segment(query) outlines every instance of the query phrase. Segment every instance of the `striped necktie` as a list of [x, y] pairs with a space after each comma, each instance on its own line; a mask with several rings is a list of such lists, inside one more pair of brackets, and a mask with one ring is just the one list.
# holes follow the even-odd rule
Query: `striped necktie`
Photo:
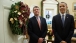
[[38, 17], [37, 20], [40, 30], [41, 28], [40, 19]]
[[62, 21], [64, 27], [64, 15], [62, 15]]

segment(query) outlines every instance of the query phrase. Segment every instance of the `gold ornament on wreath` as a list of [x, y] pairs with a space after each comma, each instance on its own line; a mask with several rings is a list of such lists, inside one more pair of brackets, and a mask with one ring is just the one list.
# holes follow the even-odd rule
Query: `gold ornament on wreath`
[[20, 1], [21, 2], [17, 2], [17, 3], [11, 5], [11, 7], [9, 15], [9, 19], [8, 20], [13, 34], [22, 35], [22, 34], [25, 35], [26, 33], [27, 25], [29, 21], [28, 21], [30, 13], [30, 9], [27, 4], [24, 4], [24, 3]]

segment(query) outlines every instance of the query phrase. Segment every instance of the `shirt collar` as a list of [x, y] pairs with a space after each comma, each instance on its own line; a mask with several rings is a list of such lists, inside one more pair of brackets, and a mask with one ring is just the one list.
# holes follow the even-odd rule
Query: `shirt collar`
[[63, 13], [60, 13], [61, 17], [62, 15], [66, 16], [66, 13], [62, 14]]
[[35, 16], [37, 20], [39, 18], [41, 18], [39, 16]]

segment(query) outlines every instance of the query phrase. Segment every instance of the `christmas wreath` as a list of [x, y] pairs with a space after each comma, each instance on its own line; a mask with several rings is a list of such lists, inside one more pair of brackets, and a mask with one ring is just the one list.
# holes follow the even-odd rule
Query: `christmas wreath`
[[30, 13], [30, 9], [27, 4], [24, 4], [24, 3], [20, 1], [21, 2], [18, 2], [14, 4], [11, 5], [11, 7], [9, 15], [9, 19], [8, 20], [13, 34], [21, 35], [22, 34], [26, 34], [26, 32], [28, 21]]

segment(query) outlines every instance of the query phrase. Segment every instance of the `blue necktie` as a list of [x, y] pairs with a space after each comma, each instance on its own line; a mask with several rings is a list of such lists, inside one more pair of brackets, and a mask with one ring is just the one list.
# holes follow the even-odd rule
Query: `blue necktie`
[[64, 27], [64, 15], [62, 15], [62, 21]]

